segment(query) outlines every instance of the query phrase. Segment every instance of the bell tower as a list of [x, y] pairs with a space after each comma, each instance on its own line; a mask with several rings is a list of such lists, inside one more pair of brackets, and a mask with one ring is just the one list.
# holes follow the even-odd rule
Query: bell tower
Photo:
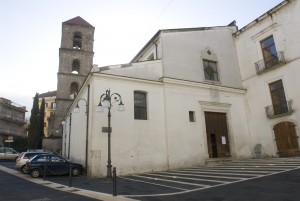
[[95, 28], [79, 16], [62, 23], [62, 29], [61, 46], [59, 50], [59, 67], [57, 75], [57, 80], [56, 107], [54, 118], [54, 127], [55, 131], [52, 131], [54, 135], [61, 135], [62, 131], [61, 126], [63, 119], [72, 102], [76, 96], [84, 81], [91, 69], [93, 64], [93, 59], [94, 51], [93, 53], [94, 32]]

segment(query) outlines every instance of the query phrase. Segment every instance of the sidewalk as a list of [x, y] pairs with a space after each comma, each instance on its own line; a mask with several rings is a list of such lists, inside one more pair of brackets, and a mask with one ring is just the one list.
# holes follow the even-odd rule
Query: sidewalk
[[24, 174], [18, 171], [0, 165], [0, 170], [13, 175], [40, 185], [62, 191], [76, 194], [96, 199], [104, 201], [134, 201], [134, 199], [130, 199], [122, 196], [112, 196], [112, 183], [107, 182], [102, 179], [90, 179], [84, 176], [78, 177], [72, 177], [72, 187], [69, 187], [69, 176], [60, 176], [58, 177], [54, 176], [50, 176], [43, 180], [43, 178], [33, 178], [29, 176], [31, 175]]

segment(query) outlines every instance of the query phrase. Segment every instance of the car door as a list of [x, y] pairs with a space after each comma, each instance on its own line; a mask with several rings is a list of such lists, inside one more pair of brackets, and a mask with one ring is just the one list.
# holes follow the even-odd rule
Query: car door
[[5, 152], [4, 148], [0, 148], [0, 159], [6, 159], [5, 156], [6, 158], [5, 154]]
[[68, 173], [68, 165], [66, 160], [58, 156], [50, 156], [50, 162], [48, 166], [49, 170], [50, 173], [55, 175], [66, 174]]
[[17, 157], [18, 154], [17, 153], [14, 149], [10, 148], [5, 148], [5, 153], [6, 151], [5, 156], [6, 154], [6, 159], [13, 160]]

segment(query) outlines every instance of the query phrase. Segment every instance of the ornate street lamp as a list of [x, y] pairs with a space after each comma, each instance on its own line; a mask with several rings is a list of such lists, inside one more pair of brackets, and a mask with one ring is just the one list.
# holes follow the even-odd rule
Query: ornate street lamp
[[107, 170], [107, 179], [110, 180], [112, 179], [112, 174], [111, 155], [111, 139], [110, 141], [111, 135], [111, 130], [112, 132], [111, 125], [111, 108], [114, 103], [118, 102], [118, 111], [124, 111], [125, 109], [124, 105], [121, 98], [120, 94], [116, 93], [114, 93], [110, 94], [110, 89], [108, 89], [104, 95], [103, 93], [100, 97], [100, 101], [96, 109], [96, 112], [103, 112], [105, 107], [106, 108], [108, 109], [108, 126], [107, 130], [108, 136], [108, 151]]
[[74, 113], [78, 113], [80, 112], [80, 108], [78, 104], [81, 100], [85, 102], [86, 103], [85, 107], [86, 105], [86, 117], [87, 115], [86, 122], [86, 147], [85, 156], [86, 154], [85, 159], [85, 167], [87, 172], [88, 164], [88, 132], [89, 116], [89, 102], [83, 98], [79, 98], [81, 99], [78, 99], [77, 103], [73, 111]]

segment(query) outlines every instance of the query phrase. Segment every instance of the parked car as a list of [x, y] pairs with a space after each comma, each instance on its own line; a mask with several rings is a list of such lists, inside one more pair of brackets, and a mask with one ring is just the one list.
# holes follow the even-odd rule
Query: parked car
[[0, 160], [16, 160], [19, 155], [19, 153], [13, 149], [9, 147], [0, 147]]
[[22, 152], [16, 160], [16, 166], [15, 164], [16, 169], [20, 169], [22, 173], [28, 173], [27, 169], [25, 168], [26, 166], [26, 162], [33, 157], [37, 155], [45, 154], [49, 154], [46, 152]]
[[81, 164], [71, 162], [67, 160], [60, 156], [53, 154], [44, 154], [42, 155], [37, 155], [32, 158], [26, 162], [26, 168], [32, 177], [35, 178], [39, 177], [39, 176], [44, 174], [44, 168], [46, 168], [46, 175], [60, 175], [69, 174], [69, 173], [71, 167], [71, 172], [73, 176], [77, 176], [82, 173], [83, 167]]
[[51, 150], [45, 149], [30, 149], [26, 151], [29, 152], [47, 152], [45, 153], [60, 155], [56, 152]]

